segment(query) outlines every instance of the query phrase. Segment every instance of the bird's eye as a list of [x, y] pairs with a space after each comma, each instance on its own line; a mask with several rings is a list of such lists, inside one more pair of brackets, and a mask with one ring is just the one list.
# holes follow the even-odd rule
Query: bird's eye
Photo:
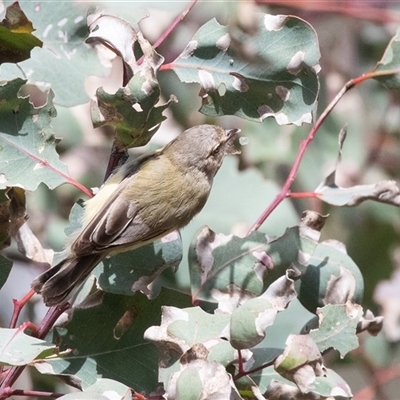
[[220, 150], [220, 146], [217, 146], [217, 147], [213, 149], [211, 154], [213, 155], [217, 155], [218, 154]]

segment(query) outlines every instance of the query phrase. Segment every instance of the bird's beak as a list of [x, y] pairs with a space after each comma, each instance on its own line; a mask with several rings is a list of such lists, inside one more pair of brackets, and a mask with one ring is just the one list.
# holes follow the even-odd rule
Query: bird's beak
[[234, 142], [241, 130], [239, 129], [227, 129], [229, 130], [225, 130], [225, 132], [227, 136], [225, 148], [225, 154], [229, 154], [233, 155], [236, 154], [240, 154], [240, 150], [239, 150], [235, 147]]

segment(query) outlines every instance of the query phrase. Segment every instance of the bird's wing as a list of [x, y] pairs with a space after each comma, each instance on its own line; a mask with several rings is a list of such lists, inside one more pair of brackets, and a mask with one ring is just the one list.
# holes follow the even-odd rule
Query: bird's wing
[[[109, 250], [117, 246], [138, 247], [143, 244], [154, 240], [173, 230], [173, 226], [170, 227], [169, 224], [159, 224], [163, 226], [155, 226], [154, 223], [150, 226], [143, 221], [138, 214], [139, 209], [135, 201], [128, 198], [123, 194], [127, 189], [127, 185], [131, 185], [138, 168], [127, 165], [134, 173], [128, 174], [123, 170], [124, 175], [117, 187], [109, 196], [100, 209], [88, 223], [87, 222], [79, 235], [72, 244], [71, 249], [76, 255], [82, 255]], [[152, 199], [142, 195], [141, 196], [141, 202], [145, 202], [152, 203]]]

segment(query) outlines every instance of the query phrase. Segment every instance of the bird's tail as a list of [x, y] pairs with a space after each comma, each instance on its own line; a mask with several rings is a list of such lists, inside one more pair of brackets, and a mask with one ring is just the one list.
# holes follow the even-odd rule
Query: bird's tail
[[47, 306], [53, 306], [61, 304], [67, 300], [74, 288], [75, 288], [87, 278], [98, 263], [104, 258], [105, 254], [101, 253], [97, 253], [84, 256], [67, 258], [52, 268], [38, 276], [32, 283], [32, 289], [39, 293], [41, 293], [44, 301]]

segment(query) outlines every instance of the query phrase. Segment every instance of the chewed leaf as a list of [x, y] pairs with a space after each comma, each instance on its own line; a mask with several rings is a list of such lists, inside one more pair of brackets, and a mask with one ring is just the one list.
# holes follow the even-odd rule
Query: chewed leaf
[[171, 374], [179, 368], [179, 363], [187, 363], [191, 359], [196, 358], [192, 351], [195, 349], [202, 348], [203, 359], [207, 358], [210, 361], [216, 361], [226, 367], [232, 362], [237, 360], [237, 355], [234, 349], [231, 345], [225, 338], [227, 335], [230, 316], [222, 313], [211, 314], [207, 313], [198, 307], [193, 307], [181, 309], [174, 307], [170, 307], [162, 306], [162, 318], [160, 326], [152, 326], [146, 330], [144, 335], [145, 339], [152, 341], [159, 349], [160, 358], [159, 367], [160, 368], [159, 379], [166, 386], [170, 379]]
[[258, 297], [249, 300], [242, 305], [232, 313], [230, 324], [230, 341], [233, 346], [238, 349], [243, 349], [250, 348], [261, 342], [264, 338], [266, 328], [274, 323], [277, 313], [284, 310], [288, 305], [296, 296], [296, 292], [294, 288], [293, 279], [289, 276], [293, 274], [294, 270], [288, 270], [286, 276], [279, 278], [269, 286], [265, 293]]
[[35, 108], [30, 102], [28, 97], [19, 97], [19, 91], [26, 82], [20, 79], [16, 79], [0, 85], [0, 96], [3, 100], [0, 104], [0, 118], [2, 122], [2, 128], [0, 132], [0, 147], [2, 151], [2, 157], [0, 161], [0, 189], [17, 186], [29, 190], [35, 190], [40, 183], [44, 183], [52, 189], [68, 181], [67, 168], [60, 160], [55, 148], [57, 143], [51, 124], [52, 118], [56, 116], [56, 111], [53, 105], [53, 93], [49, 92], [47, 98], [47, 103], [41, 107]]
[[284, 353], [276, 358], [275, 365], [275, 370], [287, 379], [296, 383], [296, 384], [302, 392], [307, 392], [312, 388], [316, 378], [324, 375], [325, 369], [321, 355], [316, 343], [310, 335], [290, 335], [286, 342], [286, 347]]
[[99, 60], [96, 49], [84, 43], [87, 35], [86, 15], [87, 11], [87, 4], [80, 2], [65, 1], [59, 2], [45, 2], [26, 1], [20, 2], [24, 12], [33, 23], [35, 28], [35, 36], [43, 42], [43, 48], [35, 47], [31, 52], [31, 57], [17, 65], [10, 63], [1, 64], [1, 78], [10, 80], [19, 77], [28, 79], [28, 83], [33, 84], [44, 90], [51, 88], [55, 95], [57, 104], [69, 107], [87, 102], [89, 97], [85, 87], [85, 79], [89, 76], [104, 76], [109, 72], [109, 68], [104, 66]]
[[7, 62], [14, 63], [20, 62], [29, 58], [32, 49], [37, 46], [42, 47], [43, 42], [31, 33], [34, 31], [32, 24], [21, 9], [17, 1], [16, 2], [7, 7], [5, 19], [0, 22], [0, 46], [1, 50], [0, 55], [0, 64]]
[[216, 234], [207, 227], [202, 228], [192, 243], [189, 253], [189, 258], [192, 286], [192, 295], [194, 300], [218, 301], [220, 310], [231, 313], [238, 305], [251, 298], [261, 295], [271, 283], [280, 277], [285, 275], [287, 269], [294, 264], [298, 266], [305, 265], [312, 255], [317, 244], [319, 232], [305, 226], [288, 228], [282, 237], [270, 239], [260, 232], [255, 232], [244, 238]]
[[382, 181], [375, 184], [365, 185], [358, 185], [347, 188], [339, 187], [336, 183], [336, 169], [341, 159], [342, 150], [347, 133], [346, 127], [339, 132], [339, 146], [336, 167], [332, 173], [325, 178], [316, 189], [314, 193], [321, 200], [336, 206], [355, 206], [367, 200], [372, 200], [392, 205], [399, 206], [400, 204], [400, 190], [395, 181]]
[[234, 115], [244, 118], [261, 121], [268, 117], [274, 117], [279, 124], [300, 124], [312, 121], [312, 113], [316, 104], [319, 85], [317, 75], [318, 70], [319, 50], [315, 32], [311, 26], [301, 19], [291, 16], [259, 14], [257, 24], [254, 28], [255, 32], [250, 34], [239, 30], [220, 25], [214, 18], [199, 29], [180, 56], [170, 65], [182, 82], [198, 82], [201, 86], [202, 107], [200, 111], [209, 116]]
[[382, 58], [377, 64], [373, 72], [376, 73], [375, 79], [381, 83], [389, 89], [400, 89], [400, 29], [399, 29], [388, 45]]
[[305, 393], [292, 383], [274, 375], [272, 380], [263, 396], [269, 400], [281, 400], [290, 394], [290, 400], [315, 400], [317, 394], [321, 395], [320, 399], [338, 399], [343, 400], [347, 399], [349, 400], [353, 397], [349, 386], [335, 371], [325, 368], [325, 375], [316, 377], [312, 389], [312, 391]]
[[335, 173], [333, 173], [326, 178], [324, 182], [319, 185], [315, 192], [318, 198], [330, 204], [338, 206], [355, 206], [367, 200], [373, 200], [379, 202], [397, 206], [400, 206], [400, 190], [395, 181], [382, 181], [375, 184], [365, 185], [358, 185], [347, 188], [339, 187], [333, 182]]
[[171, 360], [179, 358], [193, 346], [197, 343], [201, 343], [205, 345], [210, 357], [215, 360], [222, 356], [219, 361], [222, 363], [224, 359], [226, 364], [233, 360], [234, 354], [234, 349], [223, 338], [225, 332], [229, 323], [230, 316], [225, 314], [211, 314], [207, 313], [198, 307], [179, 309], [175, 307], [162, 307], [162, 320], [160, 326], [151, 326], [145, 333], [145, 338], [154, 342], [160, 348], [162, 357], [162, 364], [167, 365]]
[[350, 351], [358, 347], [358, 339], [356, 333], [357, 325], [362, 316], [362, 307], [356, 304], [349, 302], [347, 304], [339, 305], [328, 305], [316, 311], [319, 317], [319, 328], [310, 332], [310, 334], [317, 344], [320, 351], [322, 352], [329, 348], [333, 348], [339, 351], [342, 358]]
[[132, 251], [125, 252], [104, 260], [95, 268], [94, 273], [98, 280], [98, 286], [106, 292], [118, 294], [131, 295], [138, 291], [152, 297], [156, 295], [155, 291], [160, 289], [157, 287], [151, 287], [151, 283], [167, 268], [177, 268], [182, 258], [182, 242], [179, 233], [175, 231], [166, 236], [161, 239]]
[[[85, 307], [76, 308], [70, 316], [70, 320], [62, 329], [53, 329], [53, 340], [58, 346], [60, 350], [59, 356], [48, 358], [39, 363], [35, 363], [35, 367], [41, 371], [50, 374], [62, 374], [76, 381], [81, 381], [82, 390], [96, 383], [100, 379], [105, 378], [114, 379], [140, 392], [149, 393], [154, 390], [154, 384], [158, 381], [157, 372], [157, 367], [159, 355], [155, 346], [144, 339], [143, 334], [149, 327], [159, 323], [160, 310], [162, 306], [188, 307], [190, 303], [189, 296], [163, 288], [160, 295], [151, 300], [139, 293], [132, 296], [124, 296], [105, 294], [99, 297], [95, 305], [86, 303]], [[126, 362], [121, 362], [122, 355]], [[94, 333], [97, 339], [93, 341]]]
[[[158, 54], [148, 41], [144, 37], [139, 29], [135, 30], [129, 23], [122, 19], [112, 15], [109, 15], [99, 11], [88, 14], [87, 20], [90, 33], [86, 41], [88, 43], [93, 43], [100, 42], [113, 51], [122, 58], [124, 65], [124, 78], [127, 83], [135, 74], [140, 73], [148, 78], [153, 78], [164, 60], [162, 56]], [[144, 56], [144, 61], [139, 66], [134, 50], [134, 43], [138, 43]]]
[[231, 375], [226, 370], [224, 366], [215, 361], [208, 361], [202, 357], [193, 357], [186, 363], [182, 363], [180, 371], [174, 373], [171, 377], [166, 388], [166, 397], [171, 400], [186, 399], [220, 399], [241, 400], [242, 398], [236, 388]]
[[300, 280], [296, 281], [295, 285], [299, 300], [305, 308], [314, 313], [317, 307], [322, 307], [328, 304], [344, 304], [348, 301], [352, 301], [356, 303], [361, 303], [363, 297], [364, 285], [363, 277], [358, 267], [347, 253], [344, 245], [337, 241], [329, 240], [318, 244], [312, 256], [305, 265], [305, 270]]
[[127, 86], [119, 89], [115, 94], [108, 94], [101, 88], [96, 91], [97, 101], [92, 101], [91, 110], [93, 123], [95, 127], [110, 125], [116, 127], [116, 139], [118, 147], [129, 148], [145, 145], [157, 131], [162, 121], [166, 119], [162, 112], [176, 99], [173, 96], [167, 103], [156, 106], [159, 100], [160, 94], [160, 89], [156, 80], [146, 78], [139, 74], [134, 76], [129, 82]]

